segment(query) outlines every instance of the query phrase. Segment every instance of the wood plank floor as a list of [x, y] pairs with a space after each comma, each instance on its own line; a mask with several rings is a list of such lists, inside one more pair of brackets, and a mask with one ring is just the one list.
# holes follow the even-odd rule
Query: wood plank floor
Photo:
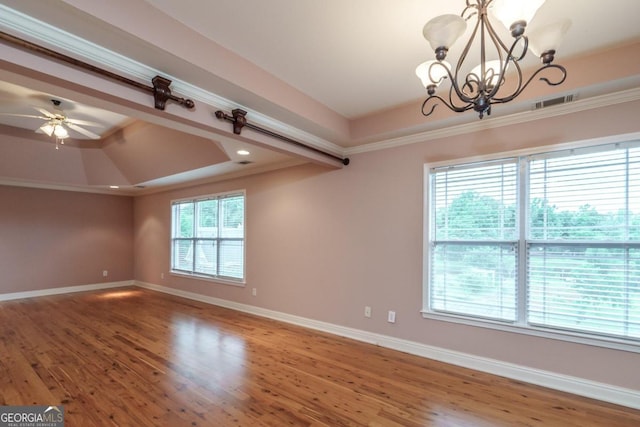
[[640, 426], [640, 412], [429, 360], [205, 304], [136, 288], [123, 289], [0, 302], [0, 405], [64, 405], [66, 427], [117, 426], [349, 426]]

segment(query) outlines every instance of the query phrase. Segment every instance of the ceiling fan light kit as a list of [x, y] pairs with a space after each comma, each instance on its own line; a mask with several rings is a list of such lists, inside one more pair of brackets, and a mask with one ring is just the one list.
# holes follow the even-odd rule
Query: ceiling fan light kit
[[69, 118], [60, 107], [62, 101], [55, 99], [50, 99], [53, 106], [53, 112], [46, 109], [34, 106], [33, 108], [38, 111], [41, 115], [18, 114], [8, 113], [0, 113], [2, 115], [38, 119], [46, 121], [34, 131], [37, 133], [43, 133], [50, 137], [55, 138], [56, 146], [58, 150], [60, 145], [64, 144], [65, 139], [71, 137], [69, 130], [73, 130], [87, 138], [96, 140], [101, 138], [99, 135], [81, 126], [100, 127], [104, 126], [100, 123]]
[[62, 125], [62, 123], [58, 123], [54, 125], [54, 130], [53, 132], [57, 138], [62, 139], [67, 138], [69, 135], [65, 128]]
[[51, 121], [44, 124], [38, 129], [50, 137], [55, 137], [56, 143], [56, 149], [59, 149], [59, 144], [64, 144], [64, 140], [69, 137], [69, 133], [63, 126], [62, 121], [56, 119], [52, 119]]
[[[417, 67], [416, 73], [429, 95], [422, 104], [422, 114], [430, 116], [439, 102], [455, 112], [463, 112], [472, 109], [478, 113], [480, 118], [490, 114], [492, 105], [511, 101], [521, 94], [536, 77], [544, 73], [539, 79], [552, 86], [560, 85], [565, 81], [567, 73], [564, 67], [553, 63], [556, 47], [570, 26], [568, 20], [546, 26], [529, 35], [525, 35], [525, 29], [545, 0], [466, 0], [466, 6], [459, 16], [450, 14], [435, 17], [424, 25], [423, 34], [435, 53], [435, 60], [424, 62]], [[450, 48], [465, 32], [468, 21], [475, 17], [476, 21], [469, 39], [463, 49], [457, 64], [453, 68], [445, 59]], [[528, 53], [529, 47], [540, 59], [543, 64], [526, 79], [523, 75], [521, 62]], [[489, 18], [489, 11], [507, 28], [514, 40], [506, 44], [498, 35]], [[479, 63], [467, 65], [467, 55], [479, 43]], [[447, 95], [441, 96], [436, 93], [443, 82], [448, 79], [451, 83]], [[465, 71], [474, 66], [471, 71]]]
[[35, 108], [44, 116], [32, 116], [48, 121], [39, 128], [36, 132], [40, 131], [46, 134], [50, 137], [55, 137], [56, 145], [56, 149], [59, 149], [59, 145], [64, 144], [65, 139], [70, 137], [68, 129], [73, 130], [90, 139], [100, 139], [100, 135], [78, 125], [97, 127], [103, 126], [101, 124], [82, 120], [78, 120], [69, 118], [60, 107], [61, 101], [57, 99], [50, 99], [54, 107], [53, 112], [40, 108]]

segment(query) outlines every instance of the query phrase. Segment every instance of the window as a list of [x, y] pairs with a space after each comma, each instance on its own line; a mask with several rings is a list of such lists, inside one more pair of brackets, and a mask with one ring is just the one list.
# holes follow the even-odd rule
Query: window
[[179, 273], [238, 281], [244, 281], [244, 205], [245, 197], [244, 193], [232, 193], [228, 194], [215, 195], [189, 200], [173, 201], [172, 206], [172, 244], [171, 267], [172, 271]]
[[429, 202], [427, 214], [425, 314], [449, 316], [497, 324], [640, 343], [640, 143], [634, 142], [571, 150], [484, 162], [433, 168], [428, 171], [427, 197]]

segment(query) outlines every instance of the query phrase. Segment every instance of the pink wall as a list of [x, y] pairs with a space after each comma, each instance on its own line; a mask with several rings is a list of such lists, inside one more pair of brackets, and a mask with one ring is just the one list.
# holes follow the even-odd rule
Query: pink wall
[[[132, 198], [84, 193], [0, 186], [0, 294], [70, 286], [129, 280], [133, 279], [133, 203]], [[102, 270], [108, 270], [108, 277], [103, 277]]]
[[[420, 314], [422, 303], [422, 268], [423, 168], [425, 163], [534, 146], [554, 144], [640, 131], [637, 115], [639, 101], [512, 126], [352, 156], [352, 164], [341, 170], [329, 170], [307, 165], [250, 177], [140, 197], [135, 199], [135, 279], [142, 281], [261, 307], [461, 352], [633, 389], [640, 390], [640, 354], [425, 319]], [[246, 242], [247, 286], [241, 287], [169, 275], [170, 199], [246, 188], [247, 230]], [[386, 310], [397, 311], [397, 323], [386, 323]], [[364, 305], [373, 307], [373, 317], [367, 320], [363, 315]], [[257, 297], [251, 296], [251, 288], [257, 288]]]

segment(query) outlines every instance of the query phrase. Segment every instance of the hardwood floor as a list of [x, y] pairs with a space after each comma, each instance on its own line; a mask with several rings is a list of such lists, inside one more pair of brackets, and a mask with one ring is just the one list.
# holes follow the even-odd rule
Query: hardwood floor
[[136, 288], [4, 302], [0, 303], [0, 405], [64, 405], [66, 427], [115, 426], [545, 426], [640, 426], [640, 412], [429, 360], [197, 302]]

